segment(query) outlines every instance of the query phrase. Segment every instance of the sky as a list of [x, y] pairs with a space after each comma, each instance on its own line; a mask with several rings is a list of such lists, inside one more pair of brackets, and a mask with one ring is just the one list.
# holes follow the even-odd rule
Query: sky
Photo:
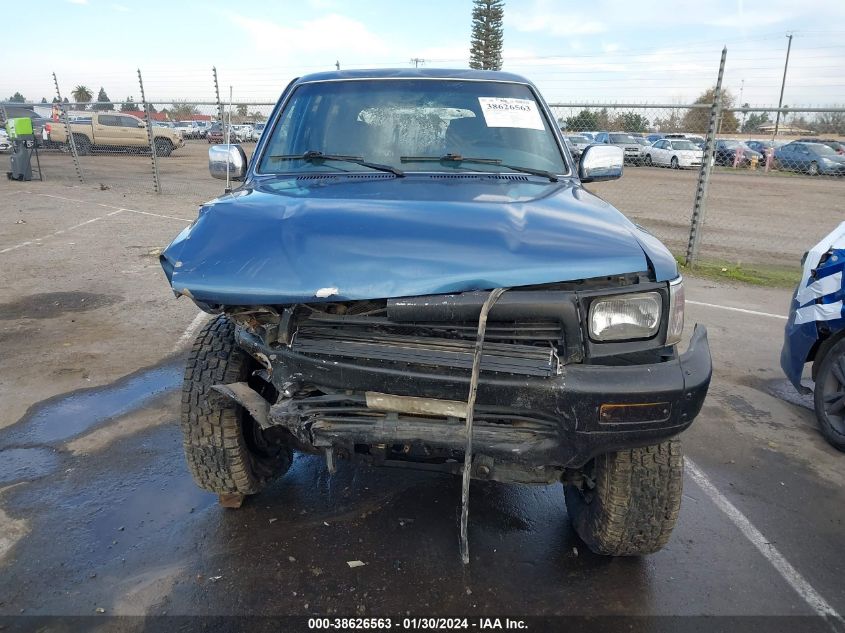
[[[296, 76], [335, 68], [407, 67], [415, 57], [426, 67], [461, 68], [468, 65], [472, 2], [468, 0], [427, 0], [420, 2], [377, 0], [229, 0], [117, 0], [41, 0], [34, 40], [31, 31], [6, 27], [0, 59], [0, 100], [19, 91], [32, 102], [55, 96], [52, 75], [55, 71], [64, 97], [79, 83], [97, 91], [102, 85], [113, 101], [140, 97], [136, 69], [141, 68], [148, 101], [214, 100], [211, 66], [218, 68], [222, 98], [242, 102], [274, 102], [288, 81]], [[794, 33], [784, 103], [793, 106], [845, 105], [845, 0], [803, 0], [621, 1], [505, 0], [503, 70], [519, 73], [534, 81], [550, 103], [689, 103], [716, 81], [721, 47], [728, 47], [724, 84], [740, 102], [760, 106], [777, 105], [789, 32]]]

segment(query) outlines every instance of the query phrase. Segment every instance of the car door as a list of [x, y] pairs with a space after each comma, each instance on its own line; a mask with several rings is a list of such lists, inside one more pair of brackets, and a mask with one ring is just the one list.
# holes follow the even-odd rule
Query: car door
[[119, 145], [121, 140], [118, 117], [114, 115], [99, 114], [93, 117], [92, 124], [94, 137], [93, 142], [98, 145], [108, 145], [112, 146]]
[[133, 147], [148, 146], [147, 132], [144, 126], [138, 125], [142, 123], [140, 120], [130, 116], [120, 116], [123, 140], [123, 144], [128, 147]]
[[667, 154], [666, 146], [669, 142], [662, 139], [657, 141], [653, 147], [652, 156], [652, 162], [657, 165], [666, 165], [668, 160], [666, 156]]

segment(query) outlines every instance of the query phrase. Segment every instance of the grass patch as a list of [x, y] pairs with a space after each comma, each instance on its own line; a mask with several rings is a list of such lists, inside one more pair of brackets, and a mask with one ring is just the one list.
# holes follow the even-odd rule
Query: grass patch
[[716, 260], [704, 260], [691, 267], [683, 266], [683, 257], [675, 255], [682, 273], [686, 276], [707, 278], [716, 280], [737, 282], [766, 287], [794, 288], [800, 280], [802, 269], [798, 266], [755, 265], [744, 265]]

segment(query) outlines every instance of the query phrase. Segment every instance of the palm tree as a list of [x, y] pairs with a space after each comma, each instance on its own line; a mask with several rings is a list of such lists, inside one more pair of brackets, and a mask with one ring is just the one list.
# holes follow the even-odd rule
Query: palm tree
[[[77, 85], [71, 94], [73, 97], [75, 102], [80, 104], [88, 104], [91, 100], [93, 95], [90, 89], [83, 85]], [[84, 105], [82, 107], [84, 110]]]

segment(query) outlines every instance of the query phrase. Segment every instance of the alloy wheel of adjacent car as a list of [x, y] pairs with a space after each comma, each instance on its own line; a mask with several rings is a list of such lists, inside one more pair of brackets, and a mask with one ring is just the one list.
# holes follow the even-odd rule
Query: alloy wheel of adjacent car
[[672, 169], [678, 169], [679, 167], [679, 162], [677, 158], [673, 156], [670, 163]]
[[845, 338], [830, 348], [822, 360], [816, 376], [814, 400], [816, 414], [822, 433], [830, 444], [841, 451], [845, 451]]
[[652, 166], [652, 159], [650, 154], [646, 154], [644, 161], [646, 166]]
[[91, 144], [89, 140], [86, 136], [79, 134], [74, 134], [73, 138], [76, 149], [77, 155], [81, 156], [85, 156], [90, 154], [92, 149]]
[[817, 162], [813, 161], [810, 165], [808, 170], [808, 174], [812, 176], [816, 176], [819, 175], [819, 167]]

